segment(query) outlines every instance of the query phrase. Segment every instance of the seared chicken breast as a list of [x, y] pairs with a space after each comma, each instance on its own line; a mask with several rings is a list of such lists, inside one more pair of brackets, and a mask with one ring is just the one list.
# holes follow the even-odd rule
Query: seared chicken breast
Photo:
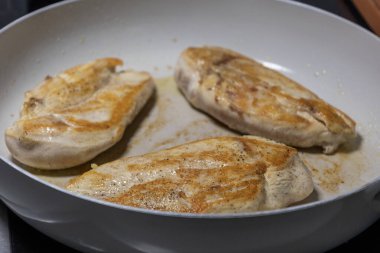
[[150, 75], [145, 72], [126, 71], [116, 72], [115, 70], [118, 65], [122, 65], [122, 61], [115, 58], [106, 58], [96, 60], [86, 64], [77, 66], [63, 72], [55, 77], [48, 77], [36, 88], [27, 92], [20, 117], [13, 125], [6, 130], [5, 135], [6, 145], [14, 158], [24, 164], [42, 169], [58, 169], [71, 167], [88, 161], [120, 140], [126, 127], [136, 116], [153, 92], [154, 88], [154, 83]]
[[319, 146], [323, 147], [325, 153], [333, 153], [339, 145], [355, 137], [355, 122], [343, 112], [322, 100], [316, 95], [304, 87], [280, 73], [270, 69], [247, 57], [227, 49], [216, 47], [201, 47], [199, 48], [188, 48], [181, 54], [175, 70], [175, 78], [179, 88], [190, 103], [195, 107], [204, 111], [233, 129], [246, 133], [266, 137], [290, 145], [298, 147], [304, 147]]
[[71, 191], [103, 200], [130, 206], [164, 211], [194, 213], [226, 213], [247, 212], [272, 209], [285, 207], [293, 203], [305, 199], [313, 190], [313, 182], [307, 169], [298, 156], [297, 151], [293, 148], [258, 137], [244, 136], [242, 137], [220, 137], [201, 140], [164, 150], [139, 156], [125, 158], [98, 166], [93, 166], [93, 169], [72, 180], [67, 187]]

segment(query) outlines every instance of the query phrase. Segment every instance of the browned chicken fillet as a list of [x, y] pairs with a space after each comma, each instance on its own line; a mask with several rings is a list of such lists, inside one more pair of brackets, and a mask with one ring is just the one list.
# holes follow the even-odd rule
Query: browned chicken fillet
[[325, 102], [309, 90], [278, 72], [274, 71], [251, 59], [233, 51], [217, 47], [201, 47], [199, 48], [188, 48], [182, 53], [176, 67], [175, 78], [179, 88], [191, 104], [195, 107], [206, 112], [227, 125], [231, 128], [245, 133], [257, 135], [272, 139], [292, 146], [301, 147], [322, 146], [325, 153], [333, 153], [339, 145], [355, 137], [355, 122], [341, 111]]
[[105, 58], [96, 60], [86, 64], [74, 67], [54, 77], [47, 77], [44, 82], [34, 89], [25, 93], [25, 100], [20, 117], [12, 126], [6, 129], [5, 138], [7, 146], [13, 157], [26, 165], [43, 169], [58, 169], [71, 167], [86, 162], [113, 145], [120, 140], [126, 127], [134, 118], [154, 91], [154, 84], [150, 75], [146, 72], [124, 71], [115, 73], [115, 68], [123, 63], [120, 59], [112, 58]]
[[197, 141], [157, 152], [134, 157], [128, 157], [98, 166], [71, 181], [67, 188], [73, 192], [124, 205], [164, 211], [194, 213], [231, 213], [273, 209], [285, 207], [293, 203], [305, 199], [313, 190], [313, 182], [307, 169], [299, 157], [295, 149], [258, 137], [244, 136], [242, 137], [223, 137], [213, 138]]

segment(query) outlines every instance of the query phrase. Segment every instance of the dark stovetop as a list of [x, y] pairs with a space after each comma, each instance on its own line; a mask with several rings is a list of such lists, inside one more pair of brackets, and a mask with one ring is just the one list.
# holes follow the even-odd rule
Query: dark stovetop
[[[24, 222], [8, 209], [8, 218], [10, 237], [11, 253], [42, 253], [59, 252], [74, 253], [78, 251], [69, 248], [47, 237]], [[376, 239], [380, 234], [380, 219], [365, 231], [346, 243], [328, 252], [330, 253], [347, 252], [351, 250], [361, 249], [367, 252], [380, 252], [380, 244]], [[332, 0], [328, 1], [314, 0], [298, 0], [296, 1], [312, 5], [336, 14], [357, 24], [369, 30], [369, 28], [354, 7], [350, 1], [344, 0]], [[7, 16], [0, 9], [0, 28], [20, 16], [37, 9], [52, 3], [58, 2], [61, 0], [25, 0], [15, 2], [25, 2], [18, 7], [18, 11], [14, 12]], [[0, 8], [2, 4], [10, 4], [12, 0], [0, 0]]]

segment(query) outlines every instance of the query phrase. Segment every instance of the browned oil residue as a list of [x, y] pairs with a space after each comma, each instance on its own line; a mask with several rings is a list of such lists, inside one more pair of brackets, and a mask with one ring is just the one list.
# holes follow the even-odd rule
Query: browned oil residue
[[218, 136], [233, 135], [232, 133], [227, 133], [223, 131], [219, 131], [215, 129], [212, 129], [212, 132], [203, 132], [202, 134], [198, 134], [200, 133], [199, 129], [201, 129], [210, 124], [209, 120], [207, 119], [200, 119], [202, 120], [197, 120], [192, 122], [186, 126], [182, 129], [178, 131], [171, 137], [155, 144], [154, 147], [156, 149], [160, 149], [164, 147], [176, 145], [179, 145], [177, 140], [182, 140], [182, 142], [187, 142], [199, 140], [201, 139], [214, 137]]
[[156, 143], [154, 146], [155, 149], [164, 146], [169, 145], [176, 142], [179, 138], [185, 138], [189, 136], [189, 131], [186, 127], [185, 129], [178, 131], [174, 134], [174, 136], [163, 141]]
[[342, 168], [340, 164], [336, 162], [330, 161], [327, 159], [323, 159], [327, 162], [322, 163], [325, 165], [320, 166], [312, 165], [310, 161], [308, 161], [304, 160], [305, 165], [308, 167], [312, 174], [313, 178], [320, 187], [325, 191], [329, 193], [336, 193], [339, 189], [339, 187], [344, 181], [341, 175]]
[[323, 191], [328, 194], [338, 194], [342, 191], [353, 189], [364, 183], [361, 177], [366, 171], [368, 167], [368, 158], [359, 150], [350, 151], [342, 149], [333, 155], [318, 154], [312, 153], [301, 153], [300, 155], [304, 163], [308, 167], [312, 174], [313, 179], [316, 185]]
[[154, 119], [150, 121], [144, 122], [142, 124], [139, 128], [140, 129], [132, 139], [129, 145], [131, 147], [138, 144], [142, 141], [151, 138], [157, 131], [161, 129], [167, 125], [169, 120], [165, 116], [170, 108], [169, 108], [173, 103], [169, 96], [175, 96], [177, 91], [173, 80], [172, 81], [172, 77], [156, 79], [155, 82], [157, 86], [157, 99], [154, 106], [155, 107], [151, 112], [155, 111], [156, 115]]
[[144, 127], [144, 131], [141, 133], [145, 138], [150, 136], [156, 132], [158, 130], [165, 126], [167, 122], [166, 118], [164, 117], [165, 113], [165, 111], [167, 108], [171, 103], [169, 99], [158, 99], [157, 104], [158, 111], [157, 116], [153, 122], [151, 122], [145, 126]]
[[183, 129], [180, 130], [175, 133], [172, 137], [157, 143], [154, 146], [155, 149], [163, 146], [170, 145], [174, 143], [179, 139], [184, 139], [189, 142], [192, 136], [192, 132], [190, 129], [194, 128], [197, 125], [201, 124], [204, 120], [198, 120], [200, 121], [195, 121], [190, 124]]

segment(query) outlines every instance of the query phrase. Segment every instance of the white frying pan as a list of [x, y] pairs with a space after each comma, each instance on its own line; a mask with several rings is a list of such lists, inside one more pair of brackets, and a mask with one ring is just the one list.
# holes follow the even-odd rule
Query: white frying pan
[[[149, 71], [157, 78], [170, 77], [179, 53], [188, 46], [217, 45], [233, 49], [254, 58], [300, 82], [324, 99], [344, 111], [357, 121], [359, 138], [331, 156], [322, 155], [318, 150], [305, 150], [300, 153], [314, 175], [315, 193], [302, 203], [280, 210], [241, 214], [203, 215], [168, 213], [121, 206], [74, 195], [59, 187], [72, 177], [88, 169], [88, 164], [73, 169], [51, 173], [25, 167], [12, 160], [0, 135], [0, 195], [5, 204], [28, 223], [55, 239], [76, 249], [89, 252], [319, 252], [334, 247], [359, 233], [380, 216], [380, 144], [378, 131], [380, 124], [380, 40], [368, 32], [340, 18], [310, 7], [291, 2], [277, 1], [188, 1], [166, 0], [157, 1], [121, 0], [104, 1], [98, 0], [69, 1], [44, 9], [17, 21], [0, 31], [0, 133], [16, 119], [22, 104], [24, 91], [33, 88], [48, 74], [53, 75], [71, 66], [104, 56], [121, 57], [126, 63], [126, 67]], [[158, 84], [158, 91], [132, 126], [128, 128], [122, 141], [93, 161], [100, 164], [123, 156], [144, 153], [212, 135], [234, 134], [207, 116], [192, 109], [171, 83], [160, 80]]]

